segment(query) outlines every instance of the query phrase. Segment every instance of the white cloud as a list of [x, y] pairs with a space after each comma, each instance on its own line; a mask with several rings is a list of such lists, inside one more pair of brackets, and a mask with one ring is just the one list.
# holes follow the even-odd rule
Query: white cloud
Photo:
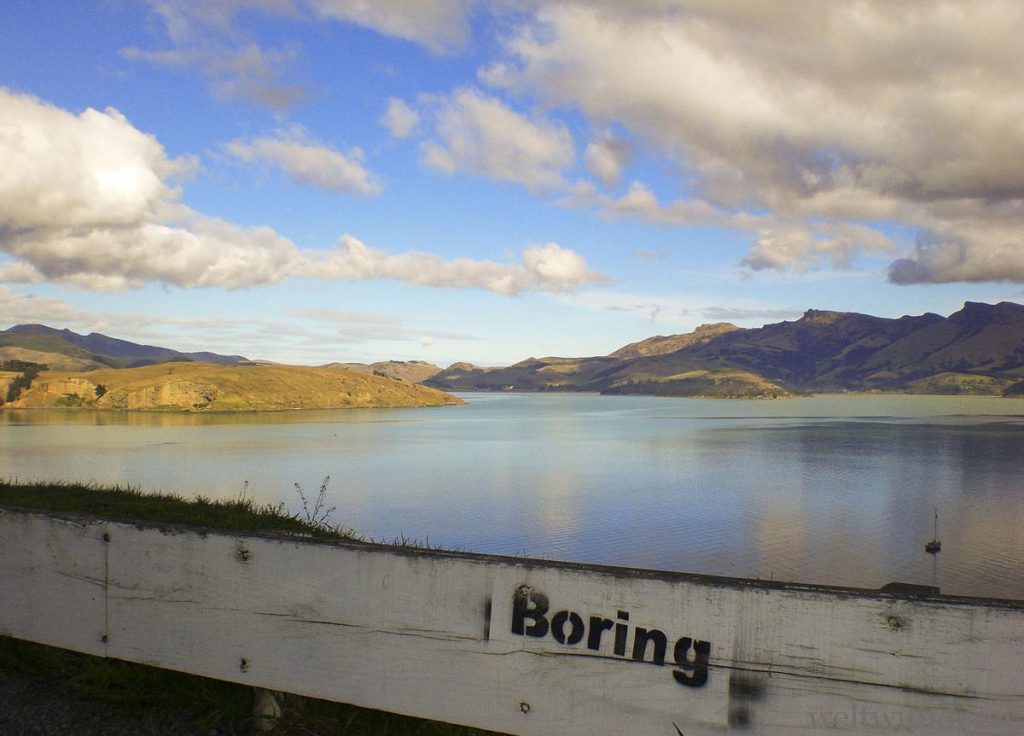
[[561, 172], [575, 160], [575, 149], [572, 136], [565, 127], [543, 120], [529, 118], [515, 111], [497, 99], [468, 88], [462, 88], [438, 102], [434, 131], [435, 137], [422, 145], [424, 163], [445, 172], [466, 171], [498, 180], [519, 183], [531, 190], [540, 193], [563, 189], [566, 185]]
[[184, 69], [198, 69], [209, 81], [216, 98], [227, 101], [242, 100], [254, 105], [266, 107], [279, 111], [286, 111], [309, 96], [303, 85], [285, 81], [285, 72], [299, 54], [296, 45], [278, 49], [265, 49], [255, 43], [229, 44], [217, 40], [159, 50], [147, 50], [132, 46], [122, 49], [121, 54], [125, 59]]
[[838, 222], [821, 218], [812, 221], [799, 217], [784, 217], [771, 213], [751, 214], [741, 211], [731, 211], [698, 198], [689, 199], [681, 198], [662, 206], [652, 190], [642, 182], [633, 180], [626, 194], [618, 198], [600, 194], [592, 190], [580, 192], [562, 201], [565, 205], [580, 207], [595, 207], [608, 218], [634, 217], [650, 223], [674, 226], [710, 226], [750, 233], [752, 246], [739, 265], [757, 271], [766, 269], [799, 271], [824, 267], [848, 268], [861, 253], [888, 254], [896, 253], [897, 247], [888, 237], [874, 229], [854, 223]]
[[63, 282], [94, 290], [117, 290], [140, 287], [148, 282], [160, 282], [185, 288], [217, 286], [230, 289], [277, 283], [287, 277], [300, 253], [290, 241], [266, 227], [245, 227], [186, 211], [186, 216], [170, 224], [159, 222], [140, 222], [130, 226], [35, 230], [3, 241], [0, 246], [13, 256], [31, 265], [48, 280]]
[[381, 193], [381, 187], [362, 164], [363, 152], [358, 148], [352, 148], [346, 155], [310, 138], [307, 132], [299, 126], [294, 126], [286, 130], [278, 131], [276, 137], [258, 137], [248, 141], [236, 140], [226, 145], [229, 153], [246, 162], [261, 161], [284, 170], [294, 181], [337, 192], [361, 195], [375, 195]]
[[336, 249], [327, 253], [307, 252], [306, 260], [295, 268], [295, 272], [301, 275], [332, 279], [394, 279], [410, 284], [440, 288], [483, 288], [496, 293], [511, 296], [527, 291], [568, 292], [587, 284], [605, 282], [607, 277], [588, 269], [583, 258], [574, 252], [552, 243], [527, 248], [523, 251], [521, 264], [508, 264], [464, 258], [446, 260], [432, 254], [411, 252], [395, 255], [371, 248], [353, 237], [347, 235], [342, 237]]
[[541, 285], [545, 291], [571, 291], [586, 284], [605, 279], [589, 271], [583, 257], [554, 243], [548, 243], [542, 246], [534, 246], [526, 249], [523, 253], [524, 266], [531, 278]]
[[145, 0], [152, 10], [162, 21], [170, 39], [176, 43], [190, 43], [205, 39], [210, 29], [229, 34], [234, 32], [237, 16], [243, 12], [258, 12], [274, 16], [293, 16], [297, 10], [293, 0], [218, 0], [214, 3], [207, 0]]
[[625, 195], [618, 198], [592, 193], [572, 203], [577, 206], [597, 206], [604, 215], [612, 218], [627, 217], [634, 217], [650, 223], [669, 225], [715, 224], [724, 225], [729, 218], [728, 213], [700, 198], [678, 199], [666, 205], [661, 205], [653, 191], [645, 183], [634, 180]]
[[472, 0], [276, 0], [145, 0], [162, 26], [171, 45], [162, 49], [144, 49], [134, 46], [122, 48], [122, 56], [129, 60], [198, 71], [207, 78], [215, 95], [224, 100], [241, 100], [283, 112], [308, 98], [305, 86], [286, 80], [290, 67], [302, 50], [297, 43], [287, 43], [279, 48], [266, 48], [254, 41], [246, 15], [260, 15], [314, 23], [339, 22], [356, 24], [386, 35], [418, 43], [437, 53], [449, 53], [463, 48], [469, 40]]
[[686, 295], [619, 292], [612, 290], [583, 290], [578, 292], [557, 297], [561, 302], [580, 308], [633, 315], [679, 333], [692, 330], [701, 324], [728, 321], [743, 327], [759, 327], [767, 322], [798, 318], [802, 314], [802, 310], [761, 300], [714, 297], [698, 294]]
[[387, 110], [379, 122], [390, 132], [393, 137], [403, 139], [409, 137], [414, 132], [420, 121], [420, 115], [408, 106], [403, 100], [393, 97], [389, 99]]
[[37, 283], [45, 280], [42, 274], [34, 267], [27, 263], [19, 261], [6, 261], [0, 265], [0, 283]]
[[919, 236], [910, 255], [892, 263], [889, 269], [889, 281], [900, 284], [998, 281], [1024, 283], [1024, 231], [1020, 228], [1008, 228], [988, 224], [971, 231], [969, 235], [955, 231], [923, 231]]
[[[425, 253], [391, 254], [371, 248], [350, 236], [343, 237], [339, 248], [327, 252], [301, 248], [269, 227], [245, 227], [196, 212], [176, 202], [180, 192], [167, 181], [191, 168], [188, 160], [170, 159], [157, 140], [137, 130], [117, 110], [87, 110], [77, 116], [34, 98], [0, 89], [0, 228], [0, 250], [16, 259], [3, 265], [2, 275], [7, 279], [60, 281], [92, 289], [124, 289], [155, 282], [178, 286], [237, 288], [273, 284], [291, 277], [346, 280], [387, 278], [424, 286], [487, 289], [506, 296], [528, 291], [564, 292], [604, 278], [588, 269], [581, 256], [555, 244], [526, 248], [521, 265], [462, 258], [447, 260]], [[279, 147], [254, 145], [252, 153], [292, 166], [295, 147]], [[322, 183], [337, 183], [337, 169], [309, 171], [295, 164], [296, 171]], [[308, 152], [298, 145], [299, 162]]]
[[3, 320], [0, 324], [0, 330], [15, 324], [34, 323], [80, 324], [93, 319], [87, 312], [58, 299], [28, 294], [20, 294], [0, 284], [0, 314]]
[[135, 129], [119, 112], [111, 108], [102, 112], [88, 108], [77, 117], [28, 95], [18, 95], [0, 87], [0, 207], [0, 237], [5, 239], [38, 229], [114, 227], [132, 225], [149, 216], [178, 193], [167, 181], [188, 172], [194, 164], [187, 159], [170, 159], [156, 139]]
[[624, 168], [630, 163], [632, 153], [630, 146], [624, 141], [609, 134], [605, 134], [593, 140], [587, 145], [584, 156], [587, 168], [590, 172], [608, 186], [614, 186], [618, 184]]
[[859, 225], [840, 223], [821, 223], [814, 225], [765, 219], [764, 225], [758, 230], [756, 241], [740, 264], [754, 270], [771, 269], [781, 270], [792, 269], [801, 270], [822, 265], [838, 268], [848, 267], [855, 256], [863, 252], [892, 253], [895, 247], [887, 237], [876, 231]]
[[[1024, 259], [1019, 239], [990, 241], [985, 212], [1015, 209], [1013, 228], [1024, 228], [1024, 127], [1024, 93], [1014, 70], [1024, 69], [1024, 48], [1017, 33], [1024, 21], [1024, 6], [1015, 1], [905, 3], [871, 0], [837, 7], [826, 3], [750, 3], [739, 0], [638, 0], [630, 3], [567, 0], [535, 3], [532, 18], [507, 35], [505, 58], [482, 72], [487, 83], [536, 97], [546, 106], [579, 109], [599, 126], [615, 123], [675, 164], [691, 195], [682, 201], [703, 201], [725, 212], [770, 213], [774, 219], [813, 229], [824, 221], [836, 227], [892, 220], [941, 234], [928, 249], [919, 248], [891, 271], [894, 280], [1005, 280], [1007, 258]], [[747, 263], [787, 267], [851, 259], [853, 249], [876, 247], [876, 238], [840, 236], [812, 245], [791, 237], [758, 240]], [[669, 206], [653, 209], [638, 190], [618, 204], [620, 213], [680, 221], [690, 216]]]
[[465, 45], [470, 35], [469, 18], [474, 0], [388, 0], [384, 2], [377, 0], [310, 0], [311, 5], [317, 15], [324, 18], [355, 23], [372, 29], [386, 35], [417, 42], [438, 53], [457, 50]]

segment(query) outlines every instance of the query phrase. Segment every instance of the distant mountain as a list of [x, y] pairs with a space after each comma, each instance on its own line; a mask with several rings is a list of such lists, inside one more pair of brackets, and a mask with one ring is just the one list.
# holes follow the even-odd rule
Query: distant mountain
[[657, 355], [671, 353], [696, 344], [706, 343], [720, 335], [741, 329], [730, 323], [702, 324], [690, 333], [667, 336], [657, 336], [624, 346], [610, 354], [611, 357], [625, 359], [651, 355]]
[[99, 333], [82, 335], [67, 329], [60, 330], [39, 324], [22, 324], [0, 332], [0, 360], [27, 360], [44, 363], [57, 370], [89, 370], [106, 367], [117, 368], [136, 367], [183, 360], [228, 365], [238, 365], [250, 363], [247, 358], [237, 355], [221, 355], [209, 352], [182, 352], [167, 348], [144, 345], [109, 337]]
[[480, 368], [457, 363], [425, 382], [444, 390], [548, 390], [690, 396], [775, 397], [807, 392], [861, 391], [888, 391], [916, 393], [1018, 395], [1024, 391], [1024, 306], [1008, 302], [991, 305], [970, 302], [947, 318], [934, 314], [889, 319], [854, 313], [809, 310], [799, 319], [746, 330], [723, 323], [703, 326], [689, 334], [653, 338], [628, 345], [607, 356], [580, 358], [531, 358], [506, 368]]
[[349, 370], [361, 373], [366, 373], [412, 383], [421, 383], [442, 371], [440, 367], [424, 361], [391, 361], [375, 362], [371, 364], [355, 363], [331, 363], [324, 366]]

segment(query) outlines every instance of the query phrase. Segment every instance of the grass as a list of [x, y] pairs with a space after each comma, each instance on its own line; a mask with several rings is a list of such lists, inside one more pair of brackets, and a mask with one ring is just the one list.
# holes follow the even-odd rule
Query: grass
[[[166, 411], [237, 411], [440, 406], [464, 402], [438, 390], [406, 382], [399, 382], [364, 373], [332, 368], [278, 365], [227, 366], [195, 362], [171, 362], [132, 368], [108, 369], [83, 372], [45, 371], [31, 389], [23, 392], [17, 404], [19, 408], [38, 408], [69, 407], [64, 398], [75, 393], [82, 399], [70, 406], [109, 410]], [[95, 391], [102, 384], [104, 392]]]
[[[247, 484], [237, 498], [213, 501], [199, 496], [191, 500], [168, 494], [145, 494], [133, 488], [103, 488], [88, 484], [74, 483], [19, 483], [12, 481], [0, 481], [0, 504], [49, 511], [94, 516], [105, 518], [179, 524], [210, 528], [257, 532], [281, 532], [311, 535], [318, 538], [356, 540], [361, 538], [330, 524], [322, 513], [318, 519], [305, 519], [289, 513], [284, 504], [259, 504], [246, 494]], [[326, 491], [326, 479], [320, 491]], [[296, 484], [301, 496], [301, 488]]]
[[[193, 734], [246, 734], [252, 729], [253, 688], [131, 663], [79, 654], [0, 636], [0, 672], [37, 678], [46, 687], [59, 690], [140, 719], [171, 709], [191, 725]], [[258, 505], [248, 494], [248, 483], [234, 499], [214, 501], [202, 498], [187, 500], [178, 496], [145, 494], [130, 488], [106, 488], [74, 483], [21, 483], [0, 480], [0, 505], [117, 519], [169, 523], [243, 531], [296, 533], [319, 538], [357, 540], [361, 538], [330, 523], [326, 500], [329, 478], [325, 478], [315, 499], [307, 499], [300, 485], [295, 484], [304, 508], [303, 514], [290, 515], [284, 505]], [[296, 696], [285, 696], [283, 714], [274, 733], [293, 736], [487, 736], [484, 731]]]

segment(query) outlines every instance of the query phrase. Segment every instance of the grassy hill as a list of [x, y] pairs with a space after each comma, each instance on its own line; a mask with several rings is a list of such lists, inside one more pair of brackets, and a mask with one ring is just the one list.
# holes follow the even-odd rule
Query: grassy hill
[[730, 323], [702, 324], [692, 332], [683, 334], [667, 336], [657, 336], [627, 345], [611, 353], [611, 357], [626, 359], [651, 355], [658, 355], [670, 353], [698, 344], [705, 344], [720, 335], [741, 329]]
[[54, 407], [173, 411], [239, 411], [336, 408], [437, 406], [460, 403], [459, 399], [441, 391], [417, 385], [339, 369], [276, 365], [229, 366], [191, 362], [179, 362], [134, 368], [73, 372], [44, 371], [34, 380], [30, 388], [7, 407], [44, 408]]
[[508, 367], [484, 369], [457, 363], [428, 380], [427, 385], [449, 390], [552, 390], [692, 396], [774, 397], [807, 392], [870, 391], [1019, 395], [1024, 377], [1024, 306], [1007, 302], [991, 305], [967, 302], [962, 310], [946, 318], [933, 314], [890, 319], [855, 313], [809, 310], [799, 319], [746, 330], [727, 324], [706, 325], [684, 335], [659, 336], [628, 345], [606, 356], [582, 358], [531, 358]]
[[752, 399], [783, 398], [793, 395], [790, 390], [747, 371], [731, 369], [713, 370], [693, 370], [669, 376], [650, 376], [636, 375], [628, 379], [617, 381], [602, 392], [611, 395], [631, 394], [696, 398], [748, 398]]
[[424, 361], [392, 361], [375, 362], [371, 364], [355, 363], [330, 363], [323, 367], [337, 368], [389, 378], [414, 383], [421, 383], [432, 377], [441, 371], [440, 367]]
[[[18, 349], [34, 351], [44, 355], [37, 355], [33, 362], [42, 362], [56, 369], [69, 370], [89, 370], [96, 367], [134, 367], [171, 361], [192, 360], [210, 363], [237, 365], [250, 362], [246, 357], [235, 355], [221, 355], [210, 352], [182, 352], [168, 348], [140, 344], [114, 338], [98, 333], [82, 335], [67, 329], [59, 330], [40, 324], [17, 325], [0, 332], [0, 349]], [[20, 357], [13, 353], [3, 358], [30, 359]]]
[[9, 361], [22, 361], [45, 365], [54, 370], [75, 371], [85, 371], [109, 367], [109, 366], [87, 357], [77, 357], [56, 352], [50, 352], [21, 347], [0, 347], [0, 362]]

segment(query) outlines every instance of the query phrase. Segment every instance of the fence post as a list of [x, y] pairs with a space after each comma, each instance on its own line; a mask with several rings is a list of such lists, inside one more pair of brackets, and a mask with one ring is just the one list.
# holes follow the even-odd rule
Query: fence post
[[272, 732], [282, 714], [282, 693], [264, 688], [255, 687], [254, 692], [254, 727], [257, 732]]

